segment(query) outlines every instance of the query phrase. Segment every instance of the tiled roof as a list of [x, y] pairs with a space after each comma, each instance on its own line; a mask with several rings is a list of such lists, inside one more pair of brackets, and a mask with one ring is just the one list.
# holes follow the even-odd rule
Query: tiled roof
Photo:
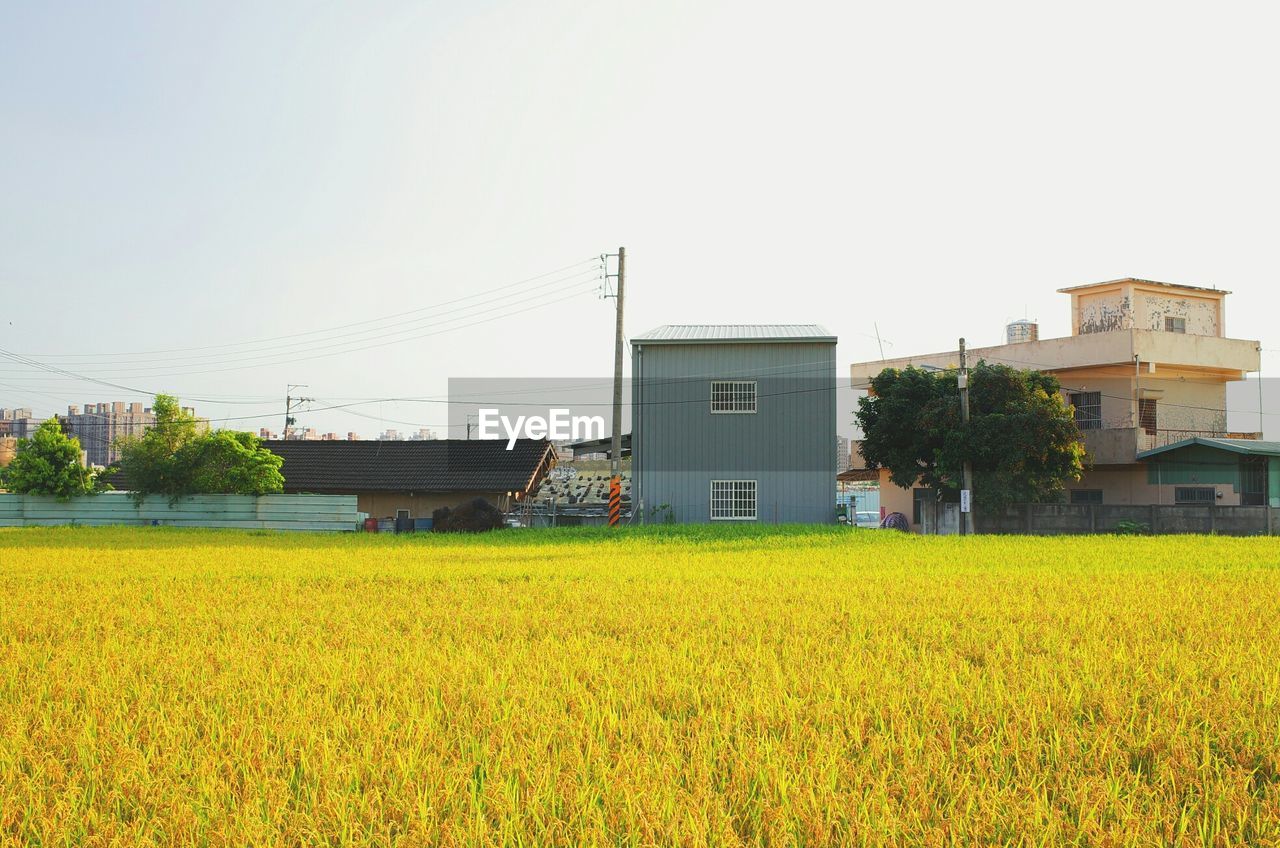
[[806, 341], [835, 343], [837, 339], [821, 326], [814, 324], [709, 325], [698, 324], [694, 325], [664, 325], [631, 340], [635, 343], [681, 343], [747, 341]]
[[508, 452], [506, 440], [341, 441], [273, 440], [262, 444], [285, 460], [281, 470], [287, 492], [358, 492], [381, 491], [444, 492], [468, 491], [489, 492], [524, 491], [536, 473], [545, 473], [554, 454], [551, 444], [544, 440], [521, 439]]

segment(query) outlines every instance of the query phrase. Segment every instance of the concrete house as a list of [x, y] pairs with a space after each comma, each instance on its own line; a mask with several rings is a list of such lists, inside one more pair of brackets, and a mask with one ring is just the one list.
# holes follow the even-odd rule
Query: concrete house
[[[1058, 290], [1070, 296], [1072, 335], [1063, 338], [1039, 339], [1036, 325], [1023, 321], [1010, 325], [1007, 344], [969, 350], [969, 360], [1044, 371], [1057, 376], [1081, 430], [1088, 454], [1088, 467], [1081, 481], [1068, 483], [1068, 503], [1120, 505], [1199, 503], [1205, 492], [1194, 492], [1180, 480], [1161, 479], [1145, 462], [1165, 447], [1190, 445], [1194, 439], [1254, 441], [1261, 433], [1228, 433], [1226, 417], [1226, 386], [1260, 369], [1260, 343], [1226, 336], [1226, 291], [1130, 278]], [[945, 368], [957, 365], [958, 351], [944, 352], [850, 365], [852, 387], [867, 388], [871, 378], [885, 368], [926, 367]], [[902, 512], [918, 527], [921, 515], [920, 502], [933, 496], [926, 490], [897, 488], [881, 471], [881, 503], [886, 510]], [[1248, 504], [1261, 496], [1234, 484], [1213, 494], [1219, 505]]]
[[836, 338], [818, 325], [667, 325], [632, 339], [632, 502], [648, 521], [704, 522], [831, 523], [835, 521], [836, 427], [835, 366]]

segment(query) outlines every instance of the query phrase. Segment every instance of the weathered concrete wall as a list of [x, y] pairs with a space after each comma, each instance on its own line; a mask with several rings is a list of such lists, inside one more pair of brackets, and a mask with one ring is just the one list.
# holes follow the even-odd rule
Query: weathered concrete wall
[[1162, 430], [1180, 430], [1222, 433], [1226, 431], [1226, 382], [1198, 381], [1194, 379], [1161, 379], [1158, 370], [1155, 376], [1143, 375], [1138, 382], [1144, 396], [1156, 401], [1157, 427]]
[[1133, 315], [1133, 327], [1160, 332], [1165, 331], [1166, 318], [1182, 318], [1185, 322], [1185, 333], [1189, 335], [1212, 336], [1225, 336], [1222, 319], [1221, 300], [1215, 297], [1202, 297], [1184, 293], [1174, 295], [1140, 290], [1134, 292]]
[[978, 515], [976, 523], [979, 532], [1042, 535], [1082, 534], [1115, 532], [1123, 521], [1143, 525], [1152, 533], [1165, 534], [1275, 535], [1280, 532], [1278, 511], [1267, 507], [1149, 506], [1097, 506], [1050, 504], [1015, 505], [1002, 515]]
[[1076, 332], [1081, 335], [1108, 332], [1133, 328], [1135, 319], [1132, 301], [1128, 293], [1122, 290], [1117, 290], [1078, 295], [1076, 299]]

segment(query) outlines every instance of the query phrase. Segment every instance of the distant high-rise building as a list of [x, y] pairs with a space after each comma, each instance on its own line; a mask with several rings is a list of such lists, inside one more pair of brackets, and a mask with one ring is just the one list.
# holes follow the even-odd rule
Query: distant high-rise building
[[850, 469], [852, 465], [851, 458], [851, 444], [850, 439], [844, 436], [837, 435], [836, 439], [837, 443], [837, 462], [836, 469], [837, 473], [841, 473]]
[[27, 438], [32, 435], [41, 422], [34, 417], [30, 408], [0, 408], [0, 436], [10, 436], [17, 439]]
[[[127, 403], [116, 401], [109, 403], [86, 403], [82, 408], [75, 405], [69, 405], [64, 420], [66, 432], [79, 440], [88, 465], [109, 466], [120, 459], [119, 440], [125, 437], [141, 436], [156, 422], [153, 410], [138, 402]], [[209, 424], [207, 420], [196, 418], [200, 429], [207, 429]], [[195, 417], [195, 408], [183, 407], [182, 411]]]

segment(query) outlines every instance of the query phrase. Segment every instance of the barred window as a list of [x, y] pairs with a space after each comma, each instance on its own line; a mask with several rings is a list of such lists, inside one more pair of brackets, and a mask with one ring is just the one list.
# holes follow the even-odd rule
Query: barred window
[[1174, 494], [1174, 503], [1180, 505], [1200, 505], [1216, 503], [1216, 490], [1212, 487], [1175, 487]]
[[1177, 317], [1165, 317], [1165, 332], [1186, 333], [1186, 325], [1185, 318]]
[[1152, 435], [1156, 435], [1158, 430], [1158, 402], [1156, 399], [1142, 398], [1139, 401], [1139, 424], [1146, 434]]
[[712, 480], [711, 484], [710, 501], [710, 516], [712, 520], [755, 520], [757, 516], [757, 480]]
[[755, 413], [757, 409], [757, 386], [756, 381], [711, 381], [711, 413]]
[[1075, 420], [1080, 430], [1102, 429], [1101, 398], [1101, 392], [1081, 392], [1069, 394], [1069, 399], [1074, 411]]
[[1103, 504], [1103, 491], [1100, 489], [1076, 489], [1070, 491], [1070, 503], [1076, 505]]

